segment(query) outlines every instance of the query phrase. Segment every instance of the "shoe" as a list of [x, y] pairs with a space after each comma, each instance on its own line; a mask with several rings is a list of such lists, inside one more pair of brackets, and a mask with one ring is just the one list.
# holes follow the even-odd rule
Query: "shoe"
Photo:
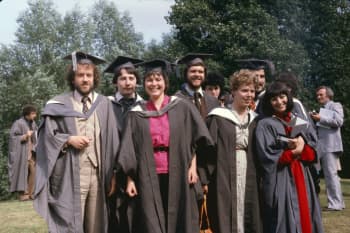
[[20, 195], [19, 200], [22, 201], [26, 201], [30, 200], [30, 199], [29, 195], [25, 194], [24, 195]]

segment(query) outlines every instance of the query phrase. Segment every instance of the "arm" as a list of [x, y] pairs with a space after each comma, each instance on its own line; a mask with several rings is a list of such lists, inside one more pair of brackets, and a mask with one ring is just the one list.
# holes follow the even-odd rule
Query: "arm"
[[344, 115], [343, 108], [341, 104], [339, 103], [334, 103], [330, 106], [332, 107], [328, 110], [334, 111], [331, 117], [324, 117], [320, 116], [320, 118], [319, 122], [323, 125], [330, 126], [328, 127], [334, 128], [338, 128], [342, 126], [343, 125]]

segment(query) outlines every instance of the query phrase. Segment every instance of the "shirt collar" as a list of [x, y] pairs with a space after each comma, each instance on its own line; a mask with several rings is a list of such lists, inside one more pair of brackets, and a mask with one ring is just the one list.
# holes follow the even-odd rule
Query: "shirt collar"
[[[115, 96], [115, 100], [118, 102], [125, 97], [119, 93], [121, 92], [116, 92]], [[135, 96], [137, 100], [137, 98], [136, 93], [133, 93], [133, 97], [131, 98], [135, 98]]]
[[[83, 96], [76, 90], [74, 90], [73, 94], [73, 98], [79, 103], [81, 103], [82, 98]], [[97, 92], [96, 94], [93, 90], [92, 92], [90, 92], [88, 96], [91, 102], [91, 104], [94, 102], [97, 97]]]
[[196, 92], [200, 93], [203, 98], [203, 91], [201, 87], [196, 91], [195, 91], [186, 83], [184, 86], [185, 90], [187, 91], [190, 96], [194, 96], [194, 93]]

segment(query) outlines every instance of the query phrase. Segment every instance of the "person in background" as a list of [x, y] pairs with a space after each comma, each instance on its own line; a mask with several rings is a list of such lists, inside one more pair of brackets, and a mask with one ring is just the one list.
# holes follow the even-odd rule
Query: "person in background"
[[47, 102], [42, 113], [42, 123], [38, 131], [37, 158], [37, 164], [34, 209], [47, 221], [49, 232], [102, 233], [107, 233], [108, 223], [108, 212], [107, 197], [112, 195], [115, 188], [114, 166], [119, 148], [119, 139], [117, 123], [111, 101], [106, 97], [94, 92], [100, 80], [97, 65], [103, 63], [103, 59], [81, 52], [74, 52], [64, 58], [72, 61], [72, 65], [68, 66], [66, 79], [71, 91], [55, 97]]
[[19, 200], [24, 201], [33, 199], [34, 186], [35, 180], [35, 156], [34, 149], [36, 142], [36, 136], [37, 126], [34, 119], [37, 117], [37, 108], [31, 104], [23, 106], [22, 113], [22, 117], [15, 121], [12, 126], [10, 131], [9, 142], [8, 170], [10, 185], [9, 192], [19, 192]]
[[281, 82], [273, 82], [267, 89], [262, 103], [264, 112], [266, 117], [259, 121], [255, 132], [255, 137], [257, 154], [262, 168], [262, 185], [263, 203], [262, 210], [264, 233], [275, 233], [279, 232], [290, 233], [300, 232], [303, 233], [322, 233], [323, 230], [319, 200], [314, 186], [312, 176], [309, 169], [311, 165], [317, 161], [317, 155], [316, 151], [317, 137], [309, 122], [302, 119], [296, 116], [292, 113], [293, 105], [293, 101], [291, 93], [286, 85]]
[[316, 91], [316, 97], [318, 102], [321, 106], [319, 113], [315, 112], [311, 112], [310, 116], [316, 123], [319, 140], [317, 150], [319, 154], [321, 166], [325, 179], [328, 204], [326, 210], [334, 211], [339, 211], [345, 208], [345, 204], [343, 198], [340, 181], [340, 177], [338, 176], [339, 158], [343, 151], [341, 132], [341, 128], [344, 120], [344, 114], [342, 105], [338, 102], [333, 102], [334, 93], [331, 88], [324, 86], [319, 86]]
[[[107, 97], [113, 102], [113, 108], [118, 124], [119, 137], [121, 137], [125, 124], [125, 119], [128, 111], [138, 102], [144, 100], [136, 91], [137, 84], [140, 84], [140, 76], [136, 69], [135, 64], [142, 62], [142, 60], [124, 56], [118, 56], [112, 63], [108, 65], [104, 72], [113, 74], [113, 81], [116, 91], [114, 96]], [[127, 204], [128, 206], [127, 198], [125, 194], [125, 189], [126, 187], [124, 174], [120, 173], [116, 175], [116, 181], [117, 185], [115, 194], [109, 198], [109, 207], [110, 211], [109, 230], [110, 233], [117, 232], [123, 233], [128, 232], [127, 212]]]
[[224, 76], [218, 72], [213, 72], [215, 71], [211, 72], [208, 72], [207, 76], [205, 80], [202, 85], [203, 88], [206, 94], [210, 95], [218, 99], [222, 96], [224, 89], [224, 84], [225, 86], [224, 80]]
[[256, 233], [262, 233], [262, 223], [260, 215], [258, 180], [258, 173], [256, 167], [257, 158], [255, 154], [253, 141], [256, 124], [257, 114], [249, 108], [250, 102], [254, 99], [257, 80], [254, 74], [248, 70], [243, 69], [231, 75], [230, 82], [230, 87], [233, 98], [232, 108], [215, 108], [208, 114], [207, 123], [210, 132], [215, 144], [215, 150], [216, 166], [214, 172], [209, 179], [208, 198], [208, 210], [210, 222], [213, 232], [220, 233], [241, 233], [245, 232]]
[[[170, 63], [164, 60], [159, 60], [148, 61], [140, 64], [145, 70], [143, 84], [149, 100], [144, 102], [140, 102], [128, 112], [126, 128], [122, 137], [121, 148], [118, 159], [118, 165], [124, 173], [128, 176], [126, 193], [135, 201], [135, 205], [130, 206], [134, 209], [129, 217], [132, 224], [131, 232], [150, 233], [159, 232], [186, 233], [199, 232], [199, 221], [196, 190], [201, 190], [201, 186], [197, 176], [196, 165], [193, 159], [196, 148], [212, 145], [212, 141], [207, 128], [199, 113], [193, 104], [175, 96], [167, 96], [166, 92], [169, 87], [168, 73], [170, 69]], [[202, 159], [199, 153], [197, 158]], [[195, 189], [195, 185], [200, 187]]]

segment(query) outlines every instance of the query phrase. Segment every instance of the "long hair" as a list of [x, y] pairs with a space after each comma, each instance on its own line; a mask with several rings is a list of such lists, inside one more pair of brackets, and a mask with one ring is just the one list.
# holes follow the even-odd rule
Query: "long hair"
[[274, 82], [270, 85], [269, 85], [264, 96], [262, 101], [263, 107], [263, 111], [266, 116], [272, 116], [275, 112], [271, 104], [271, 99], [282, 94], [286, 95], [288, 100], [287, 103], [286, 112], [290, 112], [293, 108], [294, 106], [293, 102], [293, 98], [286, 84], [281, 82]]

